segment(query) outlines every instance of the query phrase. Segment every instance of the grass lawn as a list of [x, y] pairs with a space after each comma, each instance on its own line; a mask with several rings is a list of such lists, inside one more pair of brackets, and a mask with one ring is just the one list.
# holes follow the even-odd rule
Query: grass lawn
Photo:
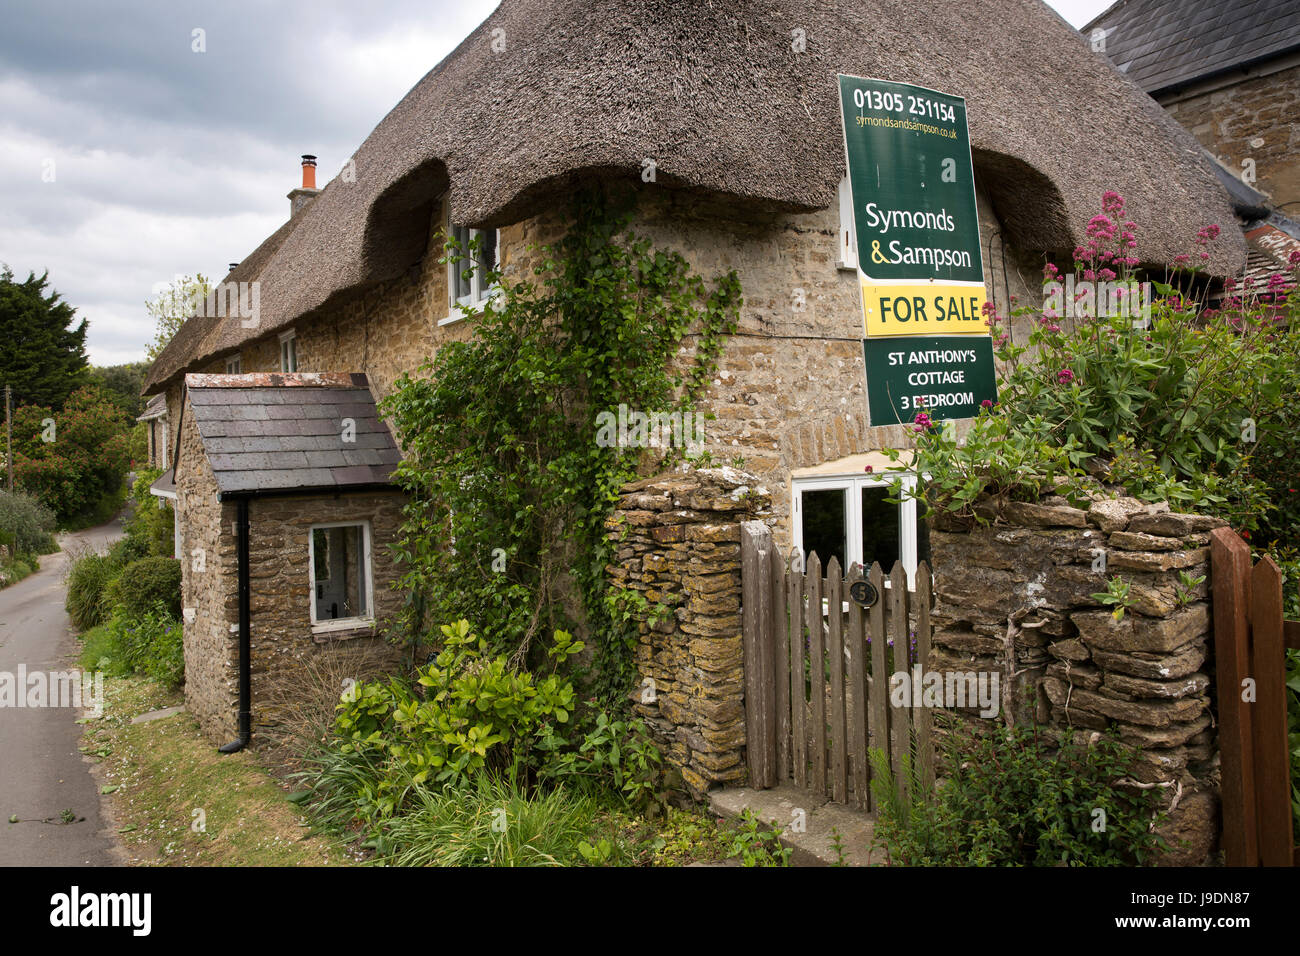
[[311, 836], [298, 809], [286, 800], [289, 790], [259, 766], [255, 753], [223, 755], [200, 734], [196, 722], [187, 712], [141, 724], [130, 724], [132, 717], [182, 703], [182, 696], [138, 677], [106, 678], [103, 717], [87, 720], [82, 752], [99, 759], [95, 772], [103, 793], [108, 794], [106, 812], [133, 865], [254, 866], [340, 865], [349, 862], [343, 850], [324, 836]]

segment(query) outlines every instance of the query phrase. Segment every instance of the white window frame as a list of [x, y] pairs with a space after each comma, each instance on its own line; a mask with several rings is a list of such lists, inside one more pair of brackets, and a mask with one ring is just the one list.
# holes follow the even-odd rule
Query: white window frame
[[[891, 472], [879, 474], [820, 475], [806, 478], [793, 477], [791, 481], [791, 506], [793, 542], [800, 555], [804, 555], [803, 536], [803, 492], [819, 490], [839, 490], [848, 492], [845, 519], [847, 523], [845, 560], [848, 565], [863, 563], [863, 553], [861, 489], [865, 487], [887, 487], [900, 480], [909, 495], [916, 488], [916, 475], [910, 472]], [[909, 591], [915, 590], [915, 579], [918, 562], [918, 503], [914, 497], [906, 497], [899, 505], [899, 559], [906, 570]], [[887, 588], [889, 569], [884, 567]]]
[[298, 362], [296, 348], [296, 331], [292, 329], [279, 335], [280, 351], [280, 370], [284, 373], [296, 373], [298, 369]]
[[847, 174], [841, 181], [838, 188], [838, 201], [839, 219], [837, 261], [837, 269], [856, 271], [858, 267], [858, 260], [851, 188]]
[[[374, 626], [375, 620], [373, 597], [374, 585], [370, 520], [365, 519], [312, 524], [308, 529], [307, 544], [309, 579], [309, 603], [310, 619], [313, 633], [318, 633]], [[363, 530], [363, 553], [366, 572], [366, 615], [317, 621], [316, 613], [316, 588], [314, 534], [316, 530], [360, 526]]]
[[169, 426], [166, 418], [158, 419], [159, 430], [155, 433], [158, 446], [154, 449], [158, 454], [158, 458], [159, 466], [165, 471], [169, 467], [168, 462], [168, 446]]
[[226, 374], [242, 374], [242, 353], [238, 353], [234, 356], [226, 359]]
[[[448, 220], [446, 230], [449, 239], [455, 238], [458, 232], [463, 232], [464, 236], [461, 245], [462, 258], [455, 262], [448, 262], [447, 280], [448, 286], [448, 315], [436, 323], [441, 327], [463, 320], [499, 291], [498, 284], [484, 285], [481, 271], [476, 267], [470, 281], [471, 290], [468, 295], [458, 297], [456, 293], [461, 273], [467, 268], [468, 244], [488, 231], [456, 225]], [[495, 271], [501, 263], [501, 235], [498, 229], [493, 231], [495, 235]]]

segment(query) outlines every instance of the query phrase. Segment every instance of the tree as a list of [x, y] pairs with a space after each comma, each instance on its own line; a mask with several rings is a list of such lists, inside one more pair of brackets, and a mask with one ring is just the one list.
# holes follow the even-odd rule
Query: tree
[[37, 279], [32, 271], [24, 282], [17, 282], [8, 265], [0, 268], [0, 369], [0, 380], [12, 386], [15, 406], [38, 405], [61, 409], [71, 393], [88, 381], [88, 364], [85, 352], [86, 320], [74, 326], [75, 310], [52, 289], [48, 289], [48, 271]]
[[156, 320], [155, 340], [146, 347], [146, 356], [150, 364], [154, 361], [187, 319], [196, 314], [198, 304], [207, 296], [211, 289], [210, 281], [200, 273], [193, 276], [179, 276], [152, 299], [145, 302], [146, 312]]
[[15, 410], [13, 427], [16, 486], [39, 499], [56, 514], [61, 524], [96, 508], [104, 498], [120, 491], [128, 465], [128, 421], [114, 402], [95, 386], [87, 386], [70, 395], [61, 411], [30, 405]]
[[143, 411], [144, 402], [141, 396], [144, 378], [148, 368], [147, 363], [139, 362], [120, 365], [103, 367], [93, 367], [90, 372], [92, 381], [99, 385], [107, 398], [114, 402], [130, 420], [136, 419]]

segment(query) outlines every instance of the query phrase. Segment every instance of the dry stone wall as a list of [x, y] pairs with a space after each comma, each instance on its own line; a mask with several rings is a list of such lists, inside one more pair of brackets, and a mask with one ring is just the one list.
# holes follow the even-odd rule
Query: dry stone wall
[[688, 789], [698, 798], [714, 786], [738, 783], [745, 778], [744, 752], [743, 661], [740, 608], [740, 524], [768, 513], [769, 498], [756, 477], [727, 467], [665, 474], [626, 485], [616, 511], [607, 521], [608, 535], [618, 550], [609, 571], [611, 583], [642, 593], [650, 603], [667, 605], [669, 614], [654, 624], [642, 623], [635, 658], [642, 685], [631, 692], [635, 711], [646, 720], [670, 764], [679, 770]]
[[[1089, 733], [1114, 729], [1139, 757], [1133, 776], [1141, 783], [1159, 788], [1172, 813], [1165, 836], [1178, 845], [1166, 862], [1190, 864], [1204, 862], [1217, 837], [1218, 756], [1213, 717], [1208, 531], [1226, 523], [1215, 517], [1170, 513], [1168, 506], [1121, 497], [1095, 499], [1086, 511], [1055, 497], [1039, 503], [1010, 503], [992, 525], [968, 530], [937, 523], [930, 536], [935, 580], [934, 637], [928, 669], [944, 672], [997, 672], [1002, 690], [1002, 720], [1020, 725], [1033, 721], [1059, 732], [1074, 728]], [[1097, 597], [1115, 575], [1129, 584], [1132, 606], [1118, 619]], [[1184, 580], [1205, 579], [1189, 587]]]

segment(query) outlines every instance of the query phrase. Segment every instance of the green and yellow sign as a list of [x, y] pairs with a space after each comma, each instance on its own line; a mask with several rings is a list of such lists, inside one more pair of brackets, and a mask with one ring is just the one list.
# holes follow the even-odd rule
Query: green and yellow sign
[[[868, 359], [868, 388], [872, 425], [912, 420], [917, 411], [928, 411], [933, 420], [970, 416], [984, 399], [996, 400], [991, 343], [984, 315], [985, 289], [972, 162], [964, 98], [912, 85], [840, 75], [839, 80], [863, 313], [864, 349]], [[904, 336], [981, 336], [984, 341], [965, 348], [929, 347], [919, 353], [974, 355], [951, 380], [962, 389], [950, 393], [921, 391], [899, 376], [899, 366], [873, 359], [899, 350], [874, 342]], [[910, 409], [898, 399], [934, 398], [925, 408]], [[931, 369], [935, 382], [943, 378], [942, 369]]]

